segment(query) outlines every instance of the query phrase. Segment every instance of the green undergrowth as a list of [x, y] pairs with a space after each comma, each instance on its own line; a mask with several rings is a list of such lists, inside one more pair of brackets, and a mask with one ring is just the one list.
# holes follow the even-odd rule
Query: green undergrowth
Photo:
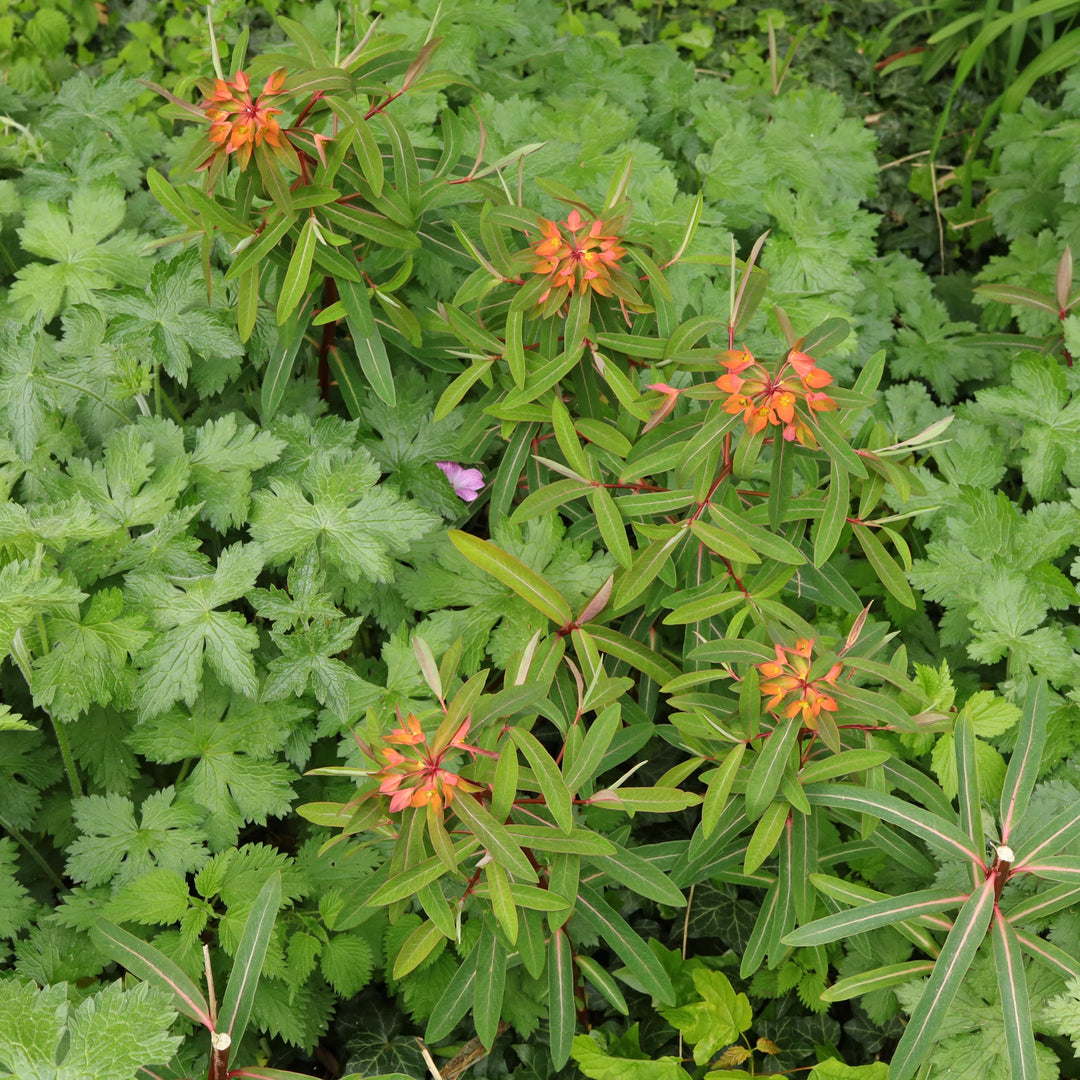
[[[1078, 329], [1071, 257], [1078, 235], [1080, 67], [1022, 81], [1038, 45], [1070, 40], [1067, 5], [1041, 4], [1041, 23], [940, 5], [907, 19], [901, 4], [432, 2], [216, 4], [134, 4], [125, 12], [61, 0], [0, 5], [0, 726], [0, 1074], [27, 1079], [447, 1075], [672, 1080], [790, 1073], [823, 1080], [1077, 1076], [1080, 1039], [1080, 729]], [[210, 139], [202, 102], [243, 99], [243, 71], [263, 106], [259, 143]], [[988, 59], [967, 73], [960, 44]]]

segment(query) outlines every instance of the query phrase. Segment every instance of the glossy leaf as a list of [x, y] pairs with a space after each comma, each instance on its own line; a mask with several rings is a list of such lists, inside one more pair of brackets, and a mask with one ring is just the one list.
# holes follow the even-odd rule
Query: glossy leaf
[[555, 1069], [561, 1069], [569, 1059], [576, 1023], [571, 947], [569, 939], [564, 930], [558, 929], [551, 934], [548, 955], [548, 1011], [550, 1035], [549, 1048]]

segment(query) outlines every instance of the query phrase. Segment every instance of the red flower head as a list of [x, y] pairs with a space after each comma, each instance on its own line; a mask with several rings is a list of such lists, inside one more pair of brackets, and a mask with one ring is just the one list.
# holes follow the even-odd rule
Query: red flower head
[[744, 423], [753, 435], [770, 425], [782, 427], [783, 439], [796, 442], [816, 448], [816, 441], [809, 427], [794, 408], [800, 401], [811, 412], [836, 409], [835, 402], [820, 389], [832, 382], [832, 376], [816, 366], [816, 362], [804, 352], [792, 351], [777, 374], [770, 374], [745, 348], [740, 351], [728, 350], [720, 361], [728, 371], [716, 380], [716, 385], [730, 395], [724, 405], [725, 412], [734, 414], [742, 412]]
[[[567, 287], [571, 296], [577, 288], [583, 291], [590, 289], [601, 296], [612, 296], [611, 269], [626, 253], [619, 243], [619, 237], [604, 234], [605, 224], [600, 218], [586, 224], [576, 207], [561, 224], [541, 218], [539, 227], [544, 238], [531, 248], [537, 259], [532, 268], [534, 273], [548, 275], [551, 280], [551, 288]], [[550, 291], [541, 296], [539, 303], [544, 303]]]
[[201, 166], [206, 169], [216, 156], [223, 152], [227, 154], [235, 152], [241, 169], [245, 169], [250, 161], [253, 149], [264, 142], [274, 148], [281, 147], [281, 130], [275, 118], [282, 110], [269, 106], [269, 99], [282, 94], [286, 75], [285, 69], [279, 69], [268, 78], [260, 95], [252, 99], [248, 77], [242, 70], [233, 80], [217, 79], [211, 92], [201, 106], [210, 122], [209, 139], [218, 146]]
[[837, 702], [822, 688], [834, 684], [844, 668], [840, 662], [834, 664], [825, 675], [813, 680], [809, 679], [813, 639], [798, 639], [793, 649], [775, 645], [776, 659], [756, 665], [765, 681], [760, 684], [761, 693], [770, 697], [765, 707], [770, 713], [788, 718], [801, 717], [803, 724], [812, 730], [818, 728], [818, 717], [822, 709], [832, 713], [838, 710]]

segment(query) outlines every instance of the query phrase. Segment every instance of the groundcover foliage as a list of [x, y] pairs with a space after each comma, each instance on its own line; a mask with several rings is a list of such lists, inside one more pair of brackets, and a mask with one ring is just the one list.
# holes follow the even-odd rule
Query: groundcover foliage
[[58, 1078], [565, 1076], [643, 1080], [807, 1073], [815, 1080], [1080, 1076], [1080, 716], [1076, 297], [1078, 68], [1068, 69], [1069, 4], [959, 6], [859, 5], [444, 3], [297, 3], [107, 6], [60, 0], [0, 12], [0, 251], [0, 829], [0, 1076]]

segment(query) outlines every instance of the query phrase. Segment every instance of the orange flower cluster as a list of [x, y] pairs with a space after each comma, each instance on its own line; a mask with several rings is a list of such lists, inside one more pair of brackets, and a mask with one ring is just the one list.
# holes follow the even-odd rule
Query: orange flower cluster
[[[578, 210], [574, 208], [562, 224], [541, 218], [540, 226], [544, 239], [535, 244], [532, 249], [538, 261], [531, 267], [534, 273], [550, 276], [552, 289], [567, 288], [572, 295], [577, 287], [584, 291], [590, 289], [602, 296], [612, 296], [611, 270], [626, 253], [617, 236], [603, 234], [605, 224], [600, 218], [587, 225]], [[551, 290], [542, 295], [539, 302], [544, 303]]]
[[438, 812], [451, 803], [455, 791], [476, 792], [480, 787], [465, 780], [447, 766], [446, 761], [456, 750], [473, 754], [485, 752], [464, 742], [471, 722], [467, 717], [444, 747], [430, 747], [417, 717], [410, 713], [401, 726], [385, 737], [385, 742], [395, 744], [377, 751], [387, 764], [374, 775], [380, 779], [379, 793], [391, 796], [390, 811], [395, 814], [409, 806], [422, 807], [432, 803]]
[[796, 412], [796, 404], [801, 401], [810, 412], [834, 410], [836, 403], [820, 389], [832, 383], [832, 375], [817, 367], [813, 358], [798, 350], [792, 350], [778, 373], [770, 374], [746, 349], [726, 351], [722, 360], [726, 373], [716, 380], [716, 385], [730, 395], [724, 405], [725, 412], [734, 414], [742, 412], [745, 425], [753, 435], [770, 425], [783, 427], [783, 438], [787, 441], [797, 441], [805, 446], [816, 447], [816, 439], [807, 424]]
[[771, 714], [780, 715], [786, 718], [800, 716], [804, 725], [812, 730], [817, 730], [820, 711], [836, 712], [838, 707], [834, 698], [822, 689], [823, 685], [832, 686], [843, 670], [842, 662], [834, 664], [825, 675], [813, 680], [809, 679], [813, 639], [798, 639], [794, 648], [786, 648], [775, 644], [776, 659], [755, 665], [766, 680], [759, 685], [762, 695], [771, 695], [765, 707]]
[[227, 154], [235, 152], [241, 169], [245, 169], [249, 163], [253, 150], [264, 142], [275, 148], [281, 147], [282, 133], [275, 117], [283, 111], [267, 104], [268, 100], [284, 93], [283, 87], [286, 77], [286, 69], [279, 69], [268, 78], [260, 95], [252, 99], [248, 77], [242, 70], [233, 80], [216, 79], [214, 89], [201, 106], [211, 124], [208, 138], [218, 146], [206, 164], [223, 151]]

